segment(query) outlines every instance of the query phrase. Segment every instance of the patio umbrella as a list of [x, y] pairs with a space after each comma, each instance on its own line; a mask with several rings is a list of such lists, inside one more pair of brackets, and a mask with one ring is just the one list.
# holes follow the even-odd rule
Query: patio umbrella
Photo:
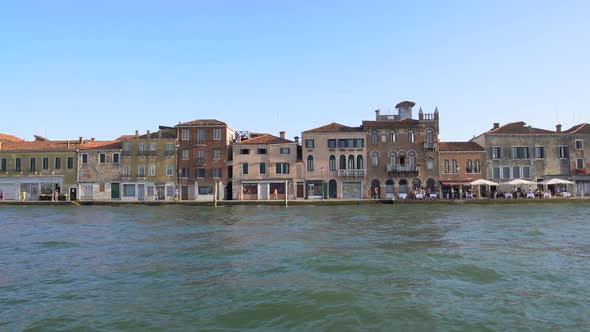
[[546, 185], [552, 185], [563, 184], [567, 185], [571, 184], [575, 184], [576, 183], [571, 181], [555, 178], [541, 182], [541, 184]]
[[481, 185], [496, 186], [500, 185], [498, 183], [491, 181], [490, 181], [483, 179], [479, 179], [470, 183], [470, 185], [474, 186]]
[[529, 185], [537, 185], [537, 182], [530, 181], [522, 179], [516, 179], [503, 183], [506, 185], [516, 186]]

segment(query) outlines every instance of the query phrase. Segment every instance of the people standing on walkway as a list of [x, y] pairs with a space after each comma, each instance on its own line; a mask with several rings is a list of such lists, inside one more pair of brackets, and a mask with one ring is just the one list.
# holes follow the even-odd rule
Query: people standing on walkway
[[4, 192], [2, 191], [0, 191], [0, 200], [4, 200]]
[[25, 201], [27, 196], [27, 195], [26, 191], [22, 191], [21, 195], [22, 193], [22, 201]]

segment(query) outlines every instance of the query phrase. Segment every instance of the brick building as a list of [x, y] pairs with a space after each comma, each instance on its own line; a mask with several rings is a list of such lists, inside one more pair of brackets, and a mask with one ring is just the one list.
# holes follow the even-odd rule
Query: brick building
[[468, 184], [479, 179], [486, 179], [486, 174], [485, 161], [486, 157], [485, 148], [474, 142], [440, 142], [438, 145], [438, 152], [439, 168], [440, 172], [439, 179], [441, 187], [441, 193], [442, 197], [463, 197], [463, 193], [473, 189], [478, 193], [486, 194], [487, 188], [473, 188]]
[[77, 174], [78, 190], [77, 197], [72, 197], [72, 199], [89, 200], [109, 200], [118, 198], [119, 189], [119, 184], [122, 176], [121, 169], [121, 161], [122, 145], [120, 141], [117, 140], [113, 141], [91, 141], [81, 146], [78, 152], [78, 170]]

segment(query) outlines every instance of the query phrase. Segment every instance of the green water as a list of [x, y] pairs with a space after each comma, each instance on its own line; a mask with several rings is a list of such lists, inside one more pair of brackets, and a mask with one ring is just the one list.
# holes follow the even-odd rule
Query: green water
[[220, 207], [18, 207], [0, 206], [0, 331], [381, 331], [590, 331], [590, 204], [513, 204], [481, 206], [424, 205], [390, 206]]

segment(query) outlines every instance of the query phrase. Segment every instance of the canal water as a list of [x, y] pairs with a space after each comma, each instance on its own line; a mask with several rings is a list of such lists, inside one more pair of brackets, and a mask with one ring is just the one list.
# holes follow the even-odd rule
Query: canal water
[[34, 207], [0, 206], [0, 331], [19, 331], [317, 331], [377, 330], [389, 331], [590, 331], [590, 208], [589, 204], [457, 205], [310, 206], [300, 207], [245, 206], [225, 207], [131, 206], [111, 207]]

